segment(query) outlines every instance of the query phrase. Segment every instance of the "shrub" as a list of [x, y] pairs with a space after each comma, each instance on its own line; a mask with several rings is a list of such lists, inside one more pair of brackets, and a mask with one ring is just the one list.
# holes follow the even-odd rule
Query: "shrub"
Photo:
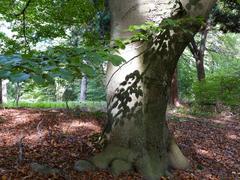
[[204, 81], [194, 83], [193, 90], [196, 102], [197, 103], [201, 105], [216, 105], [217, 103], [221, 103], [228, 106], [236, 106], [240, 105], [240, 79], [239, 75], [235, 74], [230, 75], [224, 74], [226, 75], [220, 74], [212, 74], [207, 77]]

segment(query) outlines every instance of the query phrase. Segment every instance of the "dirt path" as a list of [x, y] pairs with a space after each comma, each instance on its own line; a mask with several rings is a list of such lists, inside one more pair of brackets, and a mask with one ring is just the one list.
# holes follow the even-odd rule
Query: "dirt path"
[[[103, 115], [93, 115], [85, 113], [74, 115], [62, 110], [42, 110], [20, 109], [18, 110], [10, 109], [0, 110], [0, 178], [4, 179], [47, 179], [45, 177], [33, 172], [28, 165], [33, 162], [42, 164], [48, 164], [49, 166], [61, 169], [61, 175], [57, 176], [51, 176], [50, 179], [64, 179], [66, 175], [72, 179], [91, 180], [106, 179], [115, 179], [112, 175], [106, 171], [99, 171], [79, 173], [73, 170], [73, 165], [76, 160], [89, 158], [95, 153], [99, 152], [101, 148], [96, 142], [97, 137], [101, 131], [104, 120]], [[186, 171], [175, 171], [173, 179], [240, 179], [240, 120], [232, 116], [222, 116], [206, 119], [199, 118], [175, 114], [174, 116], [177, 121], [171, 120], [169, 124], [171, 131], [174, 132], [177, 141], [184, 153], [191, 161], [192, 167]], [[19, 154], [19, 143], [21, 138], [24, 145], [24, 164], [17, 165]], [[123, 174], [116, 179], [143, 179], [140, 175], [132, 172]]]

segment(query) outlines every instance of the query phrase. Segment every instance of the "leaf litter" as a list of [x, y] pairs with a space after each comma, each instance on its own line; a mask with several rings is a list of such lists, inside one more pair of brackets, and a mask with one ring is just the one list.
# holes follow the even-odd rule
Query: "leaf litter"
[[[100, 170], [81, 172], [75, 171], [73, 167], [75, 162], [80, 159], [87, 159], [91, 157], [102, 150], [103, 145], [97, 143], [106, 119], [104, 115], [98, 115], [91, 113], [82, 112], [76, 116], [73, 112], [62, 110], [21, 109], [0, 109], [0, 115], [1, 119], [0, 126], [0, 176], [1, 180], [17, 179], [70, 179], [93, 180], [101, 180], [116, 179], [123, 180], [144, 179], [139, 173], [133, 172], [126, 172], [115, 178], [108, 170]], [[184, 119], [184, 121], [171, 121], [171, 117], [168, 123], [170, 130], [174, 135], [179, 146], [191, 163], [191, 167], [187, 170], [174, 170], [172, 176], [167, 179], [232, 179], [240, 179], [240, 119], [236, 116], [217, 116], [209, 118], [202, 118], [178, 114], [170, 114], [175, 119]], [[37, 163], [61, 170], [59, 174], [44, 175], [32, 170], [31, 163]], [[23, 160], [19, 161], [20, 156]]]

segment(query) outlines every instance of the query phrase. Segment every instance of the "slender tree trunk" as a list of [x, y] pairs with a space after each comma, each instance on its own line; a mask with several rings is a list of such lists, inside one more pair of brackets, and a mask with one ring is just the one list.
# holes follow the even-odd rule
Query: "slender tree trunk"
[[57, 81], [55, 81], [56, 92], [55, 97], [56, 95], [56, 100], [58, 101], [62, 101], [63, 99], [63, 95], [66, 89], [65, 88], [63, 85], [60, 85], [62, 84]]
[[2, 84], [2, 80], [0, 78], [0, 104], [1, 106], [3, 104], [3, 100], [2, 95], [3, 95]]
[[[137, 42], [127, 45], [124, 50], [119, 50], [119, 55], [123, 57], [126, 61], [120, 68], [109, 64], [107, 74], [108, 123], [104, 131], [109, 134], [109, 143], [103, 152], [93, 157], [92, 162], [99, 168], [110, 168], [115, 174], [132, 169], [136, 169], [142, 173], [146, 179], [158, 179], [162, 176], [167, 175], [168, 167], [184, 169], [188, 167], [188, 162], [176, 144], [168, 129], [166, 119], [166, 112], [169, 96], [172, 78], [179, 58], [183, 51], [200, 27], [199, 21], [185, 21], [185, 15], [181, 12], [186, 10], [186, 14], [193, 17], [200, 16], [206, 16], [215, 1], [208, 0], [192, 1], [182, 1], [179, 5], [179, 1], [165, 0], [167, 1], [144, 0], [122, 0], [121, 2], [117, 0], [113, 0], [109, 2], [112, 13], [112, 29], [111, 36], [112, 40], [119, 38], [127, 38], [132, 35], [125, 30], [132, 24], [141, 24], [147, 21], [154, 21], [160, 23], [165, 19], [183, 18], [181, 28], [171, 26], [167, 27], [157, 35], [147, 42]], [[188, 31], [183, 30], [188, 28]]]
[[0, 78], [0, 104], [2, 104], [6, 102], [7, 102], [7, 85], [8, 81], [6, 80], [1, 80]]
[[8, 80], [3, 80], [2, 83], [2, 99], [3, 103], [6, 103], [7, 101], [7, 97], [8, 96], [7, 92], [8, 94], [7, 89]]
[[15, 99], [16, 105], [16, 107], [19, 107], [19, 101], [22, 94], [21, 93], [21, 85], [18, 83], [16, 83], [16, 90], [15, 88], [16, 95]]
[[87, 89], [88, 79], [86, 75], [83, 75], [81, 81], [80, 97], [80, 101], [85, 101], [87, 98]]
[[180, 105], [178, 90], [178, 80], [177, 76], [178, 72], [177, 71], [177, 67], [173, 75], [171, 83], [170, 98], [170, 103], [172, 106], [179, 107]]
[[193, 55], [194, 59], [195, 57], [197, 72], [197, 77], [199, 81], [201, 81], [205, 79], [205, 75], [204, 60], [204, 56], [206, 48], [207, 36], [211, 26], [211, 22], [212, 21], [208, 20], [205, 27], [204, 28], [201, 32], [201, 39], [199, 47], [197, 45], [195, 40], [194, 39], [190, 42], [189, 46], [188, 46]]

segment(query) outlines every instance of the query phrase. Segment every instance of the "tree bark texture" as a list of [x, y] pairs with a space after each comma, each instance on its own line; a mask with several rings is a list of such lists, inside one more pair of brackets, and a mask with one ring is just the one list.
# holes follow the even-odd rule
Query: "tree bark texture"
[[[169, 167], [183, 169], [188, 167], [188, 162], [176, 144], [168, 129], [166, 119], [166, 111], [170, 90], [172, 78], [179, 58], [183, 51], [200, 27], [199, 23], [185, 22], [180, 27], [167, 27], [147, 42], [137, 42], [127, 45], [124, 50], [119, 50], [119, 55], [123, 57], [126, 61], [122, 66], [116, 67], [110, 64], [108, 65], [107, 78], [108, 123], [104, 131], [109, 134], [109, 143], [103, 152], [92, 158], [92, 162], [99, 168], [109, 168], [116, 174], [132, 169], [136, 169], [142, 173], [146, 179], [158, 179], [162, 176], [167, 175]], [[152, 0], [122, 0], [121, 2], [117, 0], [111, 0], [110, 7], [112, 13], [111, 36], [112, 40], [119, 38], [127, 38], [132, 35], [125, 30], [132, 24], [141, 24], [147, 21], [153, 21], [160, 24], [166, 19], [179, 19], [191, 16], [191, 17], [202, 16], [206, 17], [208, 13], [215, 1], [211, 0], [188, 1], [170, 0], [162, 0], [158, 1]]]
[[87, 98], [87, 89], [88, 79], [86, 75], [83, 75], [81, 81], [80, 97], [80, 101], [85, 101]]

